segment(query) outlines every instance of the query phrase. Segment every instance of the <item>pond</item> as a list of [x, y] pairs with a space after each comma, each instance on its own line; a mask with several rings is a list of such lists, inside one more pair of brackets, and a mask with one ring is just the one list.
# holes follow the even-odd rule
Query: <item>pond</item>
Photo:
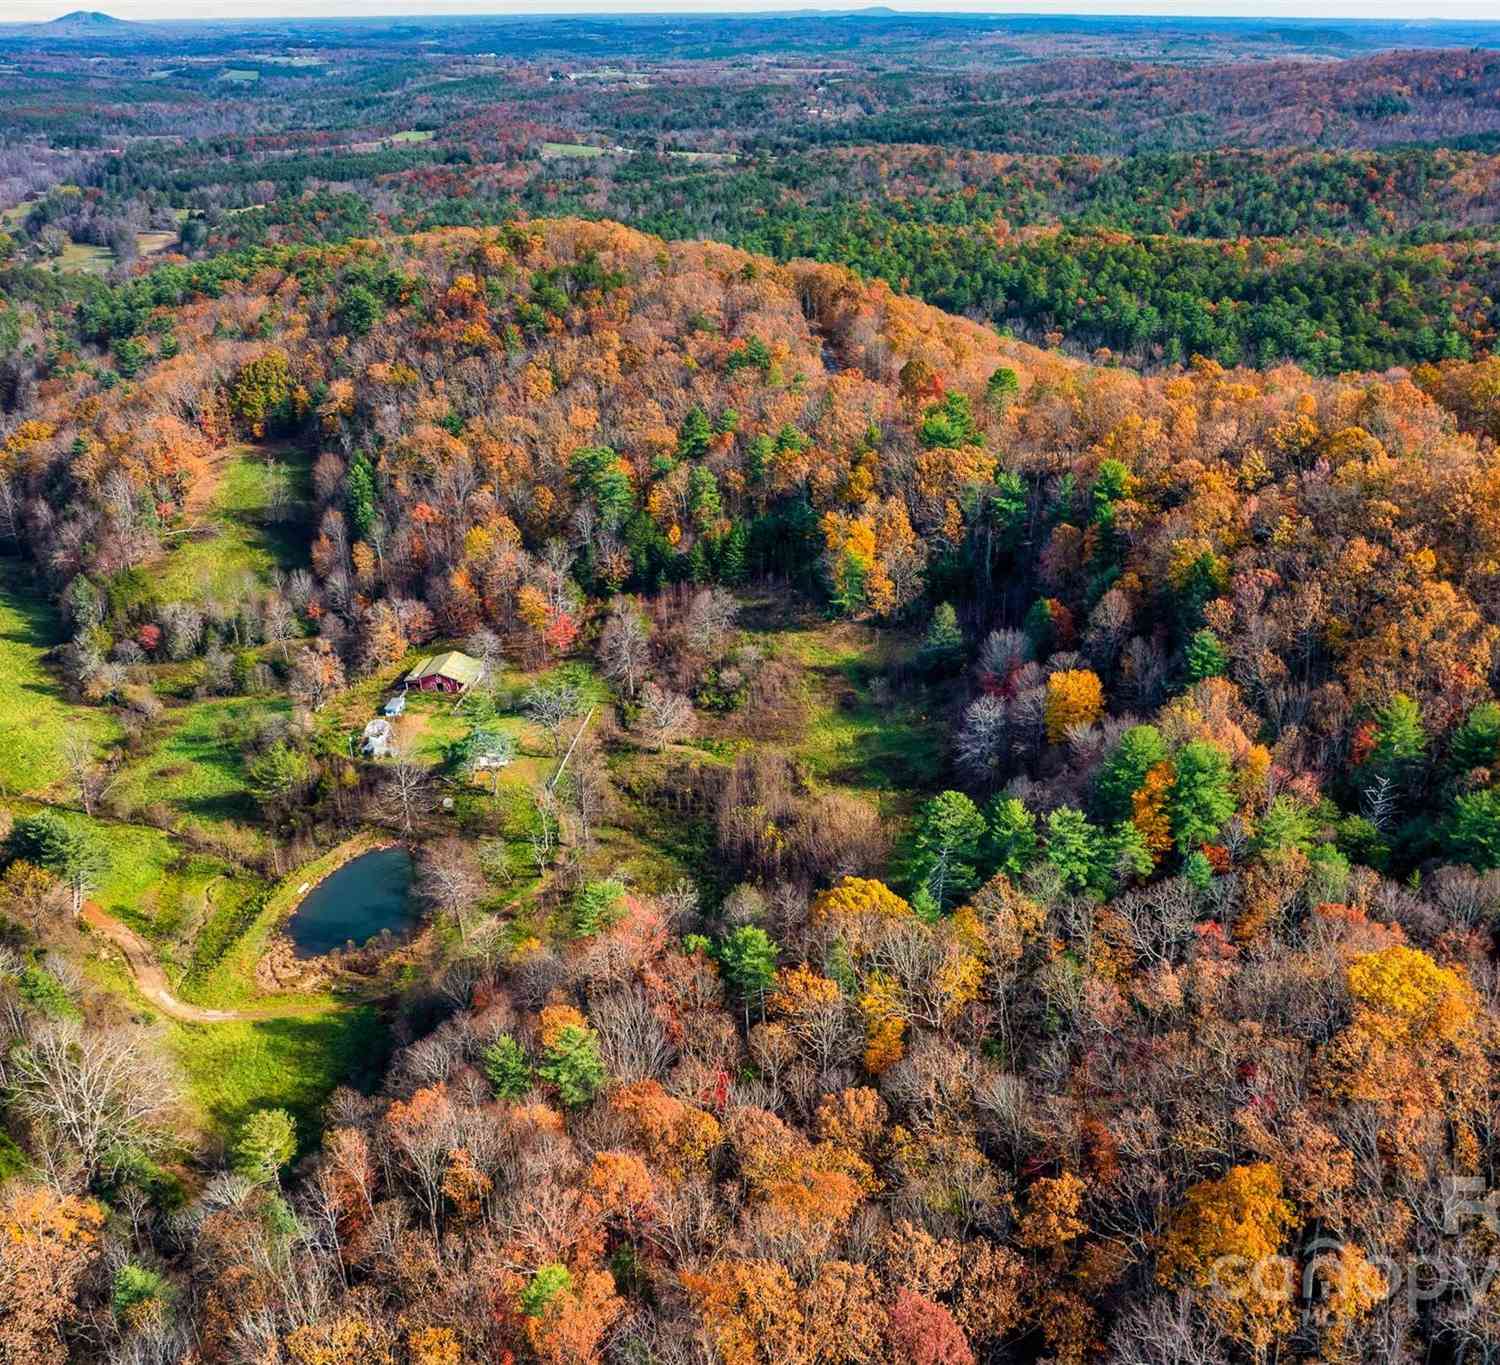
[[390, 847], [363, 854], [339, 868], [311, 889], [284, 927], [298, 957], [314, 957], [346, 946], [350, 941], [360, 946], [386, 929], [398, 934], [412, 928], [422, 915], [410, 892], [413, 873], [411, 854], [403, 847]]

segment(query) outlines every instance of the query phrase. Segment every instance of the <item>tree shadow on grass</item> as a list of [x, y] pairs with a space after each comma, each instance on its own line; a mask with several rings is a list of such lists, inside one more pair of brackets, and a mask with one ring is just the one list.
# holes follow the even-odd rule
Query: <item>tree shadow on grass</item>
[[255, 818], [258, 808], [253, 798], [248, 793], [238, 792], [195, 797], [175, 798], [171, 804], [184, 813], [211, 822], [224, 822], [247, 821]]
[[369, 1093], [382, 1076], [391, 1048], [388, 1031], [372, 1006], [364, 1005], [333, 1009], [320, 1014], [281, 1016], [230, 1026], [186, 1025], [185, 1062], [201, 1086], [221, 1087], [206, 1100], [205, 1109], [215, 1129], [230, 1135], [257, 1109], [274, 1106], [287, 1109], [297, 1121], [299, 1141], [304, 1151], [314, 1146], [321, 1130], [324, 1106], [333, 1089], [344, 1083]]

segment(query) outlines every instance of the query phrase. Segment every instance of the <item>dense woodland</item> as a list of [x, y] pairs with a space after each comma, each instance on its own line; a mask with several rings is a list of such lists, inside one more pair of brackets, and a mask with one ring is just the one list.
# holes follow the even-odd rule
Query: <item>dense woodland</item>
[[[256, 35], [126, 31], [84, 84], [73, 30], [0, 33], [17, 78], [1, 98], [0, 253], [0, 658], [17, 679], [0, 708], [0, 1362], [148, 1364], [1086, 1365], [1489, 1361], [1500, 1356], [1495, 1161], [1500, 1149], [1500, 358], [1493, 355], [1495, 155], [1460, 139], [1500, 129], [1500, 59], [1484, 48], [1357, 54], [1320, 30], [1211, 29], [1207, 55], [1173, 66], [1176, 29], [949, 26], [893, 17], [834, 42], [824, 20], [569, 29], [608, 69], [554, 54], [542, 24], [494, 75], [495, 31], [437, 28], [433, 55], [339, 27], [303, 66], [256, 65]], [[353, 853], [397, 844], [414, 851], [420, 927], [299, 965], [276, 934], [303, 889]], [[389, 755], [350, 742], [413, 662], [458, 647], [485, 669], [466, 696], [423, 701]], [[262, 75], [218, 99], [200, 89], [222, 65]]]

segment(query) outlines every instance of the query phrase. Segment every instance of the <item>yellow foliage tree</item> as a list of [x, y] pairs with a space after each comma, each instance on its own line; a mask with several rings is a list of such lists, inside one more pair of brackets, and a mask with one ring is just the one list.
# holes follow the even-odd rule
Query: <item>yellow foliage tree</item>
[[1409, 1041], [1416, 1044], [1434, 1041], [1457, 1041], [1473, 1024], [1476, 1008], [1474, 989], [1456, 970], [1441, 967], [1423, 951], [1402, 945], [1394, 945], [1356, 959], [1346, 970], [1347, 985], [1354, 1000], [1368, 1012], [1367, 1025], [1394, 1041]]
[[899, 1062], [904, 1056], [904, 1035], [906, 1024], [898, 986], [889, 976], [878, 972], [871, 975], [859, 1002], [865, 1020], [866, 1038], [864, 1061], [867, 1070], [877, 1075]]
[[1394, 1105], [1405, 1112], [1440, 1109], [1454, 1116], [1480, 1102], [1487, 1074], [1479, 1041], [1477, 996], [1460, 972], [1440, 966], [1420, 950], [1397, 944], [1357, 957], [1346, 970], [1346, 981], [1355, 1006], [1352, 1022], [1330, 1044], [1325, 1058], [1334, 1076], [1333, 1087], [1353, 1099]]
[[69, 1357], [60, 1330], [75, 1311], [75, 1297], [81, 1281], [100, 1256], [99, 1237], [105, 1221], [104, 1209], [93, 1200], [55, 1194], [43, 1187], [10, 1183], [0, 1204], [0, 1360], [58, 1365]]
[[848, 876], [817, 897], [810, 908], [809, 917], [812, 924], [832, 927], [842, 934], [851, 953], [857, 957], [870, 947], [882, 923], [893, 918], [911, 917], [913, 913], [910, 904], [878, 880]]
[[1092, 724], [1103, 711], [1103, 689], [1099, 677], [1090, 670], [1066, 670], [1052, 674], [1047, 681], [1044, 718], [1047, 736], [1051, 743], [1062, 742], [1071, 726]]
[[1284, 1197], [1281, 1175], [1271, 1163], [1232, 1166], [1222, 1177], [1197, 1183], [1187, 1191], [1184, 1206], [1170, 1226], [1158, 1265], [1158, 1282], [1184, 1284], [1205, 1292], [1208, 1308], [1224, 1329], [1259, 1353], [1292, 1327], [1291, 1289], [1281, 1248], [1295, 1221], [1294, 1206]]
[[1027, 1212], [1020, 1222], [1019, 1239], [1023, 1245], [1037, 1250], [1056, 1251], [1065, 1247], [1087, 1230], [1087, 1223], [1079, 1216], [1085, 1189], [1084, 1181], [1074, 1173], [1065, 1171], [1057, 1177], [1040, 1179], [1030, 1188]]

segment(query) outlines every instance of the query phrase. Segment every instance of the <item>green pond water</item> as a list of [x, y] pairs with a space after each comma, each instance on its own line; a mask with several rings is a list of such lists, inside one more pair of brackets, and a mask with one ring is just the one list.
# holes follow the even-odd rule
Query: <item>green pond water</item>
[[299, 957], [313, 957], [353, 943], [360, 946], [386, 929], [399, 934], [411, 929], [422, 916], [411, 892], [413, 872], [411, 855], [405, 848], [393, 847], [362, 854], [328, 876], [309, 892], [284, 927]]

